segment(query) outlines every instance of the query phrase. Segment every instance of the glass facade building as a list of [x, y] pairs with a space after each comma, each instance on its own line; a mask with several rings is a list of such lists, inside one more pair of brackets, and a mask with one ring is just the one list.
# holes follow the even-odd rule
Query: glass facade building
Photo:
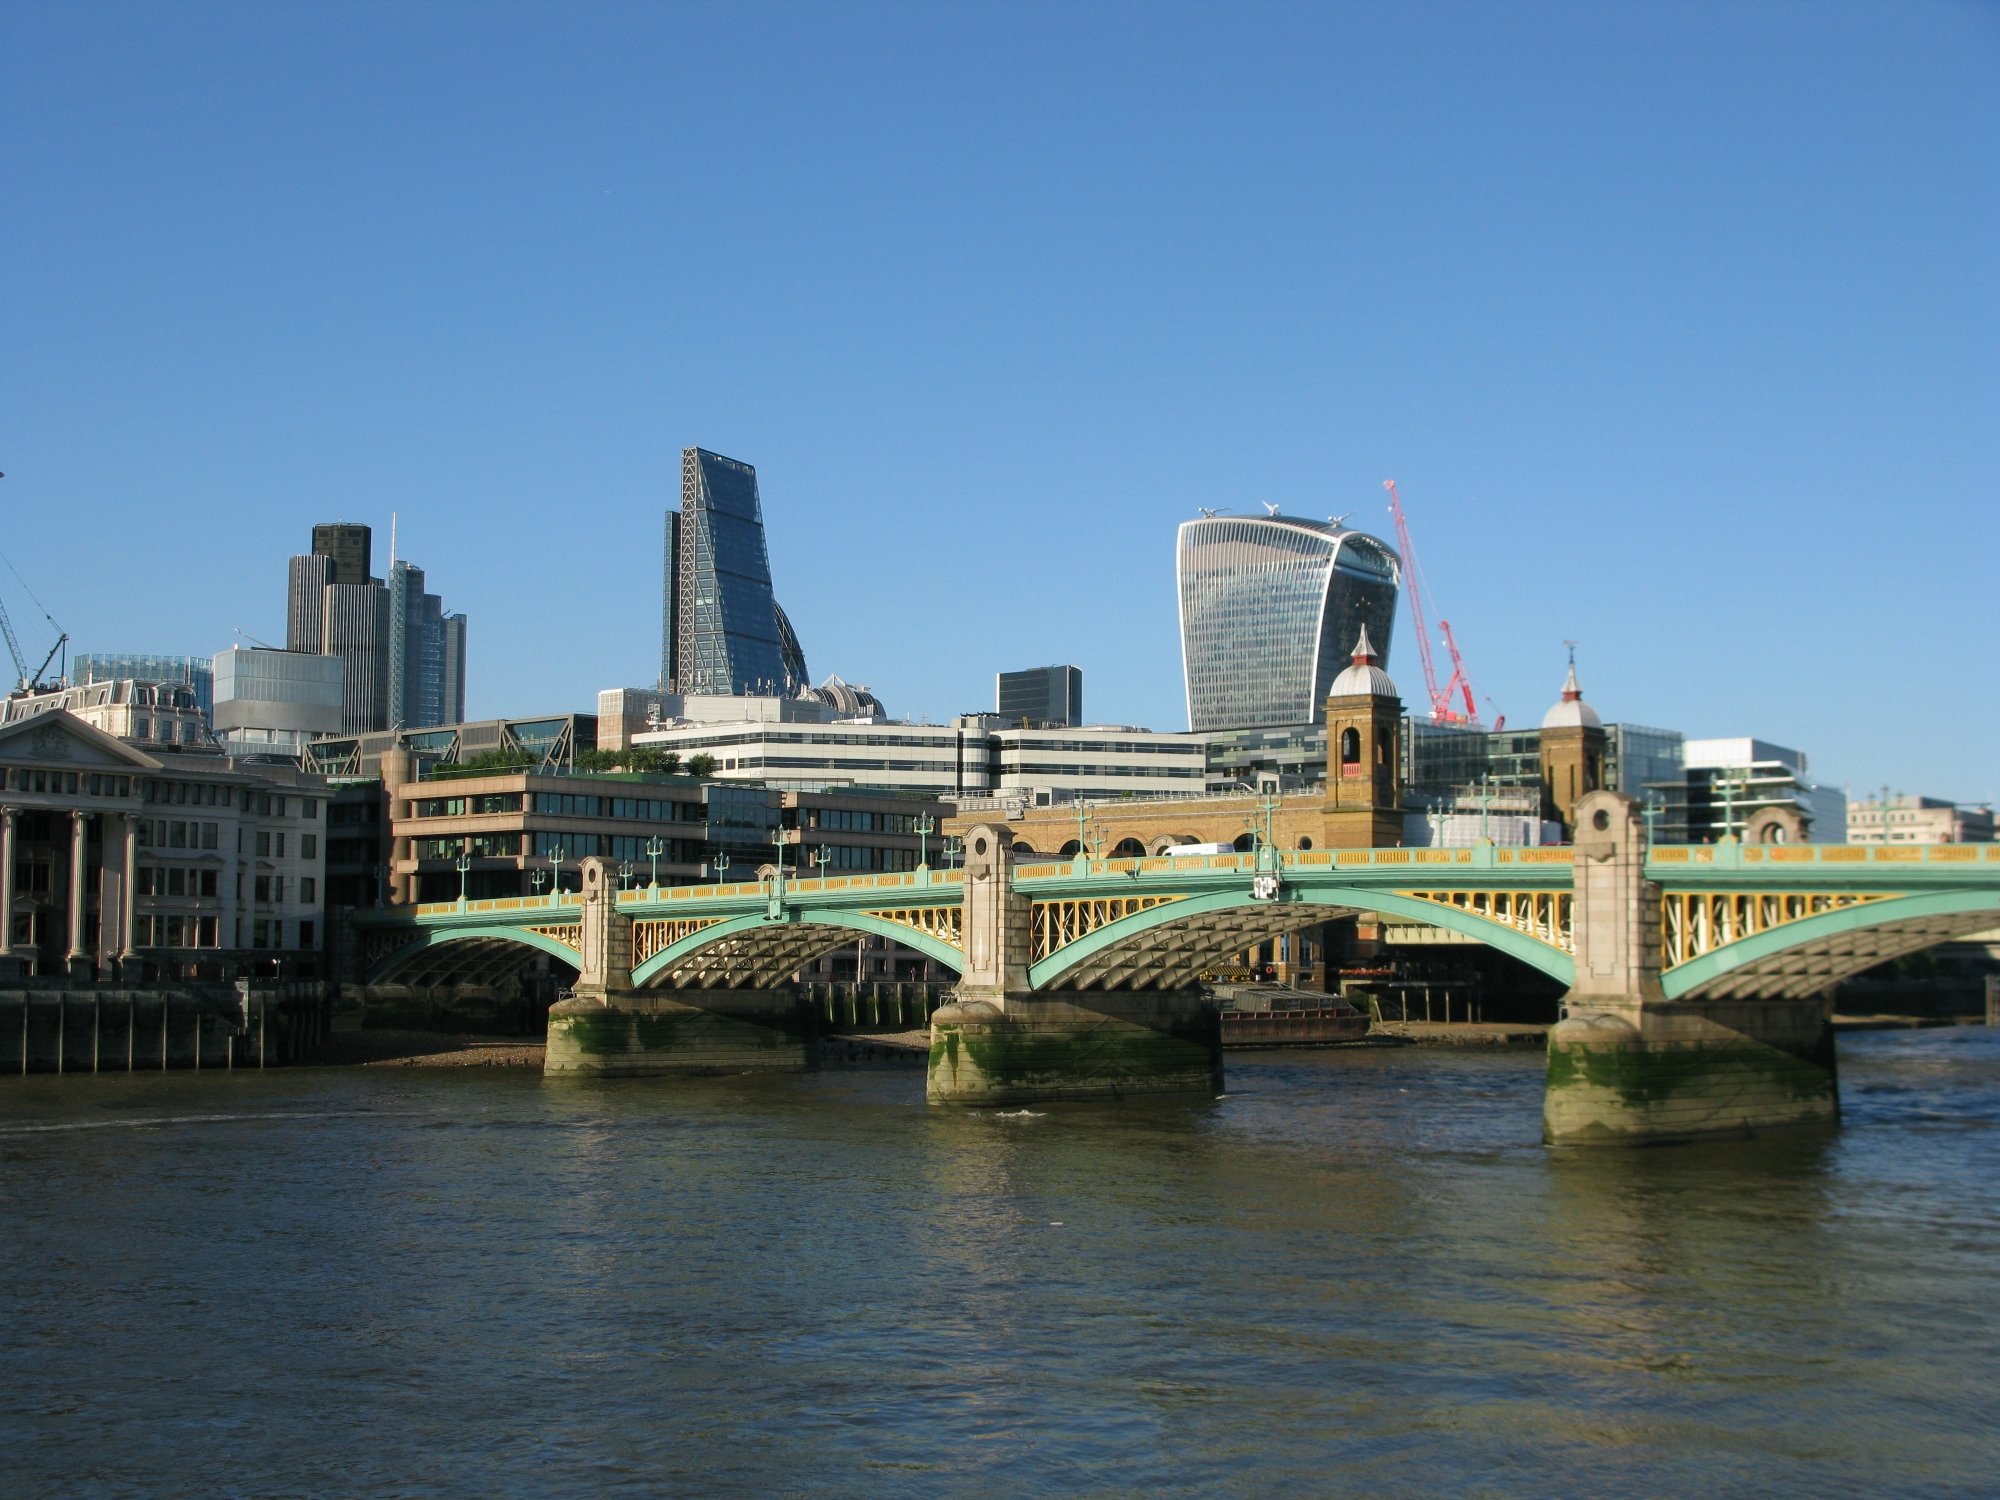
[[996, 674], [996, 714], [1012, 724], [1074, 726], [1082, 724], [1082, 672], [1073, 665], [1064, 664]]
[[71, 660], [70, 680], [77, 685], [130, 679], [135, 681], [179, 683], [190, 687], [205, 719], [212, 721], [215, 698], [215, 683], [211, 660], [203, 657], [136, 653], [82, 653]]
[[667, 513], [663, 617], [662, 686], [668, 690], [696, 694], [795, 694], [808, 685], [804, 657], [789, 622], [774, 600], [755, 468], [695, 447], [683, 451], [681, 510]]
[[1396, 552], [1377, 538], [1331, 523], [1274, 514], [1266, 517], [1203, 517], [1179, 527], [1177, 573], [1189, 723], [1192, 732], [1311, 723], [1320, 717], [1332, 680], [1347, 664], [1363, 625], [1386, 663], [1401, 576]]

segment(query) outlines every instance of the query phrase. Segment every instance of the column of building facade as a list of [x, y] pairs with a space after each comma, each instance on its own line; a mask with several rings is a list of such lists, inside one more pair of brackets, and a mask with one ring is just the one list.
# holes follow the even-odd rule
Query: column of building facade
[[121, 814], [123, 826], [123, 876], [120, 913], [121, 926], [118, 953], [119, 959], [129, 959], [135, 956], [138, 814], [132, 811]]
[[70, 882], [69, 938], [67, 957], [72, 962], [88, 956], [84, 944], [85, 928], [87, 844], [87, 815], [81, 808], [70, 812], [72, 827]]
[[12, 957], [12, 944], [14, 885], [14, 835], [16, 810], [9, 806], [0, 808], [0, 958]]

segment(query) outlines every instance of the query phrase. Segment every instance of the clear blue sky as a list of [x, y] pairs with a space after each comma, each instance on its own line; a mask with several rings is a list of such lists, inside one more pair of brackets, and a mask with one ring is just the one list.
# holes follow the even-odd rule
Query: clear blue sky
[[[758, 466], [776, 582], [817, 677], [836, 670], [914, 718], [990, 706], [995, 670], [1073, 660], [1093, 719], [1184, 727], [1172, 565], [1174, 528], [1200, 506], [1341, 514], [1388, 534], [1383, 478], [1399, 480], [1425, 573], [1484, 693], [1514, 721], [1535, 722], [1559, 689], [1566, 637], [1604, 717], [1803, 746], [1822, 780], [1974, 799], [1999, 797], [2000, 7], [1960, 3], [1214, 5], [118, 4], [17, 0], [0, 10], [0, 545], [81, 649], [214, 652], [242, 631], [282, 638], [285, 564], [318, 520], [369, 521], [471, 619], [470, 710], [479, 716], [590, 708], [600, 687], [649, 684], [657, 671], [661, 509], [678, 501], [678, 450], [696, 443]], [[4, 569], [0, 590], [33, 656], [54, 636]], [[1410, 703], [1424, 698], [1407, 619], [1390, 663]]]

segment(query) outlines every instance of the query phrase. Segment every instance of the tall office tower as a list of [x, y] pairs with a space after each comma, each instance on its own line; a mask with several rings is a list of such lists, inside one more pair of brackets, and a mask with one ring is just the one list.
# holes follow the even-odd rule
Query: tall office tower
[[331, 582], [363, 584], [371, 579], [372, 529], [363, 523], [321, 523], [313, 527], [311, 550], [314, 555], [329, 558], [334, 568]]
[[675, 646], [679, 604], [680, 511], [669, 510], [665, 512], [664, 534], [661, 671], [657, 687], [660, 692], [676, 691], [678, 670]]
[[287, 625], [286, 648], [295, 652], [320, 653], [324, 650], [325, 624], [324, 610], [326, 589], [334, 580], [334, 564], [331, 558], [316, 553], [290, 558], [287, 597]]
[[440, 705], [441, 711], [440, 724], [455, 725], [466, 722], [465, 694], [466, 689], [467, 635], [467, 616], [462, 612], [454, 612], [443, 616], [444, 646]]
[[425, 727], [461, 723], [465, 662], [465, 616], [444, 614], [440, 596], [425, 591], [425, 573], [414, 565], [400, 560], [391, 563], [389, 583], [387, 726], [391, 728]]
[[359, 734], [387, 728], [389, 672], [389, 592], [378, 579], [363, 583], [333, 583], [326, 586], [323, 610], [324, 634], [320, 652], [341, 658], [344, 672], [341, 734]]
[[667, 513], [663, 605], [662, 688], [687, 694], [796, 694], [809, 684], [804, 657], [792, 628], [773, 597], [755, 468], [695, 447], [683, 452], [681, 510]]
[[996, 674], [996, 713], [1013, 724], [1025, 724], [1030, 727], [1079, 726], [1082, 722], [1082, 673], [1074, 665], [1053, 665], [1045, 667]]
[[1260, 517], [1204, 516], [1179, 527], [1177, 568], [1184, 670], [1191, 732], [1316, 723], [1333, 680], [1345, 666], [1363, 625], [1386, 661], [1401, 571], [1396, 551], [1378, 539], [1337, 524], [1276, 514]]
[[287, 645], [289, 650], [340, 656], [345, 667], [341, 734], [356, 734], [391, 728], [422, 728], [463, 722], [466, 643], [465, 616], [444, 614], [439, 596], [426, 592], [424, 571], [404, 561], [392, 560], [388, 581], [370, 576], [371, 532], [365, 524], [337, 523], [313, 527], [313, 554], [291, 558], [288, 580]]

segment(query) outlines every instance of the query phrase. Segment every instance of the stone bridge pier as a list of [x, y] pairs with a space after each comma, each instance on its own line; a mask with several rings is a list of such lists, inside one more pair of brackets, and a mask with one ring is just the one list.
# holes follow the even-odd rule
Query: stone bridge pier
[[1575, 811], [1574, 986], [1565, 998], [1564, 1017], [1549, 1033], [1544, 1137], [1550, 1144], [1638, 1144], [1834, 1123], [1839, 1114], [1829, 999], [1668, 999], [1662, 991], [1659, 887], [1645, 879], [1647, 843], [1639, 805], [1631, 798], [1600, 790], [1581, 798]]
[[579, 978], [570, 998], [550, 1008], [544, 1074], [615, 1076], [706, 1075], [760, 1070], [802, 1071], [815, 1061], [812, 1035], [790, 986], [773, 989], [648, 991], [634, 988], [632, 978], [633, 920], [617, 909], [615, 876], [608, 862], [593, 856], [581, 861], [582, 895]]
[[940, 1104], [993, 1105], [1167, 1094], [1214, 1096], [1223, 1086], [1219, 1018], [1213, 1003], [1195, 986], [1168, 991], [1034, 990], [1028, 977], [1032, 953], [1032, 902], [1014, 883], [1013, 831], [1004, 824], [980, 824], [963, 834], [963, 974], [951, 1001], [933, 1013], [926, 1098]]

